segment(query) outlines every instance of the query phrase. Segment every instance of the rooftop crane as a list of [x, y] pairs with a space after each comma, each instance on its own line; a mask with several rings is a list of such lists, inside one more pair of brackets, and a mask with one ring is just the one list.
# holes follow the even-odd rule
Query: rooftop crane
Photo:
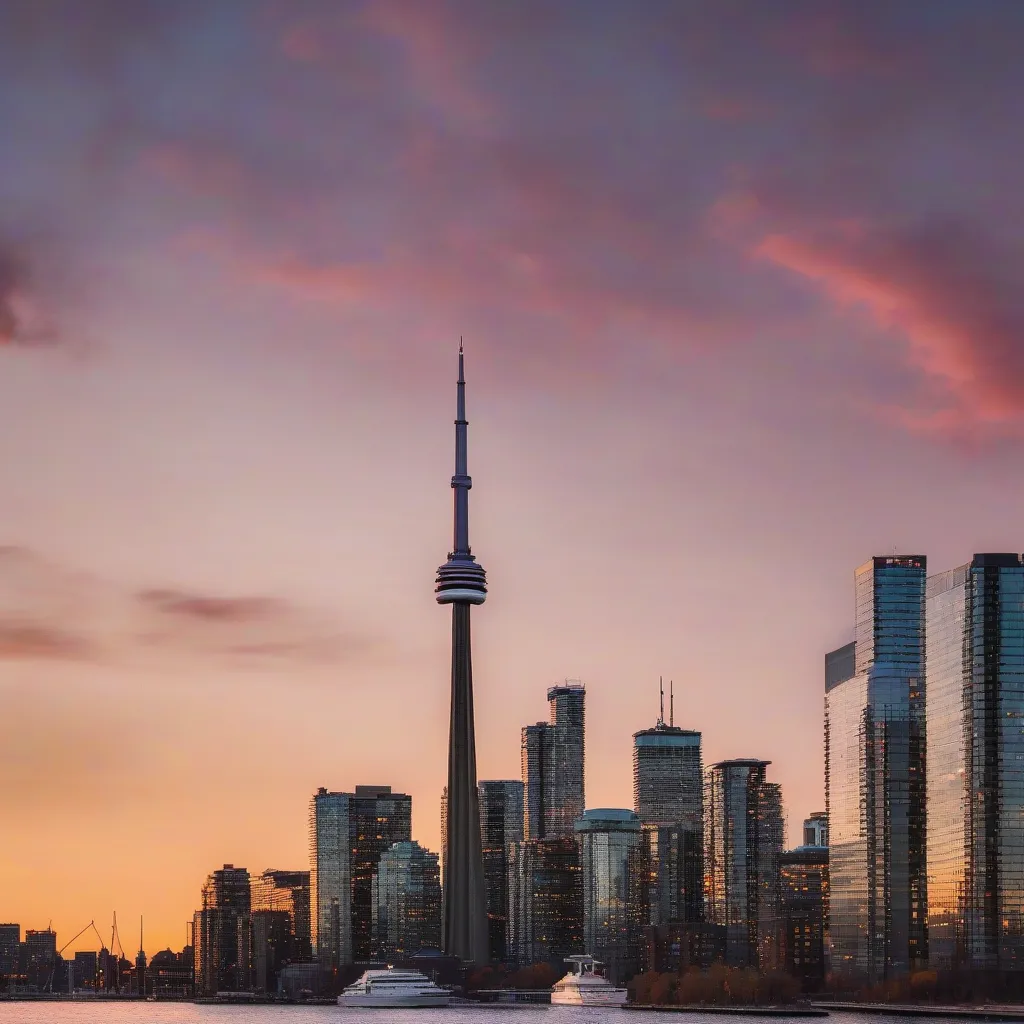
[[[64, 951], [86, 932], [91, 928], [94, 932], [99, 940], [101, 949], [105, 948], [103, 939], [95, 925], [94, 921], [90, 921], [87, 925], [80, 930], [76, 935], [62, 946], [57, 952], [57, 957], [61, 957]], [[45, 991], [52, 992], [52, 985], [56, 962], [56, 957], [54, 961], [51, 965], [51, 970], [46, 984]]]

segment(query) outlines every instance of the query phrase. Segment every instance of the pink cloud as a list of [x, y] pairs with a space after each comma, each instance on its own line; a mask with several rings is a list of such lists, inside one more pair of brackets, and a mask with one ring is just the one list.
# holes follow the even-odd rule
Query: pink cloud
[[1024, 309], [1015, 280], [1021, 264], [1019, 256], [994, 240], [958, 224], [928, 224], [914, 227], [889, 228], [872, 225], [843, 225], [818, 233], [769, 235], [756, 246], [756, 255], [815, 284], [841, 308], [865, 313], [881, 330], [904, 339], [906, 364], [924, 376], [925, 405], [902, 410], [897, 417], [907, 429], [932, 433], [951, 433], [960, 428], [1024, 429]]

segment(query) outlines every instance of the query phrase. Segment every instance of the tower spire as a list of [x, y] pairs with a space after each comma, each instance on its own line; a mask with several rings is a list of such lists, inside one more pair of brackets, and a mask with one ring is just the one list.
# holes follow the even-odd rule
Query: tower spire
[[674, 682], [670, 679], [670, 726], [674, 728]]
[[660, 726], [664, 724], [664, 696], [663, 677], [659, 675], [659, 689], [660, 693], [659, 716], [657, 724]]
[[453, 542], [447, 563], [438, 570], [436, 598], [439, 603], [466, 601], [472, 604], [482, 604], [486, 596], [486, 576], [483, 568], [476, 563], [469, 542], [469, 492], [472, 487], [472, 479], [468, 472], [468, 422], [466, 418], [464, 360], [463, 342], [460, 337], [458, 362], [457, 405], [455, 424], [455, 472], [451, 479], [453, 494]]

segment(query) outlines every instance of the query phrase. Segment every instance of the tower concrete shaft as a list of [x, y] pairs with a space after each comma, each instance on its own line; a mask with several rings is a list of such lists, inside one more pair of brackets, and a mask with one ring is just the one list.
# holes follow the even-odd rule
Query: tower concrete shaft
[[472, 485], [467, 466], [467, 430], [463, 352], [460, 343], [456, 430], [456, 467], [451, 483], [454, 494], [453, 550], [445, 564], [438, 569], [435, 592], [438, 603], [452, 605], [452, 647], [451, 704], [446, 822], [447, 848], [444, 867], [443, 947], [446, 953], [481, 965], [488, 960], [487, 910], [479, 818], [475, 744], [470, 621], [471, 605], [482, 604], [486, 596], [486, 574], [470, 551], [468, 525], [468, 493]]

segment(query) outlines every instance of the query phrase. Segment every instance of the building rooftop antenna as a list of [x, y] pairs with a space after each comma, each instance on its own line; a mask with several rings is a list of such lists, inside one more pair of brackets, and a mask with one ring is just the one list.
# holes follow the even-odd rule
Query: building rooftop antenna
[[664, 696], [663, 677], [659, 675], [660, 706], [658, 723], [659, 727], [664, 725]]
[[674, 727], [674, 683], [670, 679], [670, 727]]

